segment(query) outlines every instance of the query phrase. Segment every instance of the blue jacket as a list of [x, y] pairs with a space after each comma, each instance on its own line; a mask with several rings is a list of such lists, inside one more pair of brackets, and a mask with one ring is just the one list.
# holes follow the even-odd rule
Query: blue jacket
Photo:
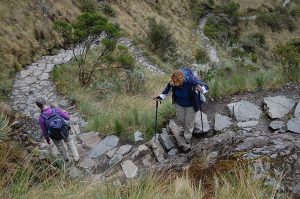
[[181, 106], [186, 107], [194, 106], [193, 107], [196, 112], [200, 110], [202, 102], [200, 99], [200, 93], [194, 91], [197, 85], [204, 86], [208, 91], [208, 86], [203, 82], [194, 76], [192, 76], [186, 77], [186, 74], [185, 76], [185, 80], [182, 86], [180, 87], [172, 86], [169, 82], [161, 94], [166, 95], [172, 90], [172, 99], [173, 103], [177, 103]]

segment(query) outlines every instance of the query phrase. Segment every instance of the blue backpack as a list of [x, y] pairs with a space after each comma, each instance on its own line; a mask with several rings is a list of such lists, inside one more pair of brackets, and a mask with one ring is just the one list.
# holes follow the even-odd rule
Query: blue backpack
[[70, 129], [68, 121], [67, 123], [64, 118], [59, 115], [57, 113], [55, 108], [52, 108], [52, 113], [51, 115], [47, 115], [44, 113], [41, 114], [41, 117], [43, 117], [45, 122], [46, 130], [47, 128], [48, 135], [51, 139], [60, 140], [67, 138], [69, 134], [69, 129]]

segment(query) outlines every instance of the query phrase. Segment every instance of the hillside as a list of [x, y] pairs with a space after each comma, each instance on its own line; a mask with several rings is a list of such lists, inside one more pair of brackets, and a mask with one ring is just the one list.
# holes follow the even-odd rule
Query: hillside
[[[46, 0], [23, 1], [0, 1], [0, 93], [0, 171], [0, 198], [197, 198], [232, 199], [249, 198], [280, 198], [299, 197], [300, 163], [299, 149], [300, 117], [300, 2], [296, 0], [287, 1], [239, 0], [163, 0], [121, 0], [105, 1], [88, 0], [70, 1]], [[159, 95], [170, 79], [171, 71], [186, 64], [209, 86], [202, 112], [198, 111], [196, 115], [197, 130], [193, 131], [191, 143], [185, 139], [175, 121], [175, 111], [170, 97], [157, 104], [152, 98]], [[71, 114], [71, 136], [79, 151], [80, 158], [78, 163], [63, 160], [53, 143], [49, 145], [40, 137], [40, 131], [36, 121], [41, 113], [34, 101], [42, 96], [52, 105], [61, 107]]]

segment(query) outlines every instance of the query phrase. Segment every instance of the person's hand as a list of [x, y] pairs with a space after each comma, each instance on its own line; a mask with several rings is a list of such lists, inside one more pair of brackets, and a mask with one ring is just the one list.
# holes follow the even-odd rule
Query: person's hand
[[202, 85], [197, 85], [196, 87], [196, 91], [198, 91], [202, 93], [203, 91], [202, 87], [200, 86]]
[[46, 140], [49, 145], [51, 145], [51, 141], [50, 140]]
[[152, 99], [158, 101], [160, 101], [164, 100], [159, 96], [156, 97]]

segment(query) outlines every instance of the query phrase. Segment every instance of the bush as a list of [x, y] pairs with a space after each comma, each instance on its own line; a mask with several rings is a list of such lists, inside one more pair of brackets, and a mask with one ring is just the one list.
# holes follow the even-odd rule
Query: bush
[[111, 17], [115, 17], [116, 15], [116, 13], [113, 9], [110, 4], [106, 3], [104, 4], [103, 5], [102, 10], [104, 14]]
[[191, 18], [196, 22], [198, 23], [198, 22], [205, 14], [205, 5], [207, 5], [203, 3], [196, 0], [189, 0], [189, 5]]
[[218, 13], [221, 13], [226, 14], [232, 16], [236, 15], [238, 14], [238, 10], [240, 7], [241, 6], [237, 3], [233, 2], [228, 2], [230, 3], [223, 4], [219, 6], [218, 5], [216, 9]]
[[79, 0], [79, 8], [84, 12], [95, 12], [97, 7], [97, 3], [96, 0]]
[[150, 46], [151, 49], [156, 52], [162, 57], [166, 55], [172, 55], [175, 53], [176, 49], [176, 43], [169, 30], [162, 22], [158, 23], [156, 21], [154, 18], [150, 18], [149, 20], [147, 34], [147, 38], [149, 42]]
[[291, 9], [290, 14], [292, 17], [296, 18], [300, 17], [300, 5], [299, 5], [295, 6], [295, 7]]
[[126, 92], [133, 94], [135, 94], [142, 90], [144, 88], [147, 81], [147, 78], [145, 74], [142, 70], [138, 69], [132, 69], [134, 70], [129, 70], [126, 72], [127, 76], [127, 78], [124, 83]]
[[270, 27], [272, 31], [280, 31], [283, 29], [287, 29], [290, 31], [291, 31], [295, 30], [296, 26], [296, 25], [293, 19], [289, 15], [285, 14], [281, 14], [280, 11], [276, 11], [278, 12], [269, 13], [265, 13], [265, 12], [258, 15], [257, 22], [258, 25], [262, 26], [266, 25]]
[[196, 59], [199, 63], [204, 64], [208, 62], [209, 60], [209, 58], [206, 51], [204, 49], [200, 48], [196, 50], [196, 54], [195, 57]]
[[121, 67], [125, 69], [132, 69], [134, 68], [135, 60], [133, 56], [129, 54], [123, 54], [118, 57], [118, 61]]

